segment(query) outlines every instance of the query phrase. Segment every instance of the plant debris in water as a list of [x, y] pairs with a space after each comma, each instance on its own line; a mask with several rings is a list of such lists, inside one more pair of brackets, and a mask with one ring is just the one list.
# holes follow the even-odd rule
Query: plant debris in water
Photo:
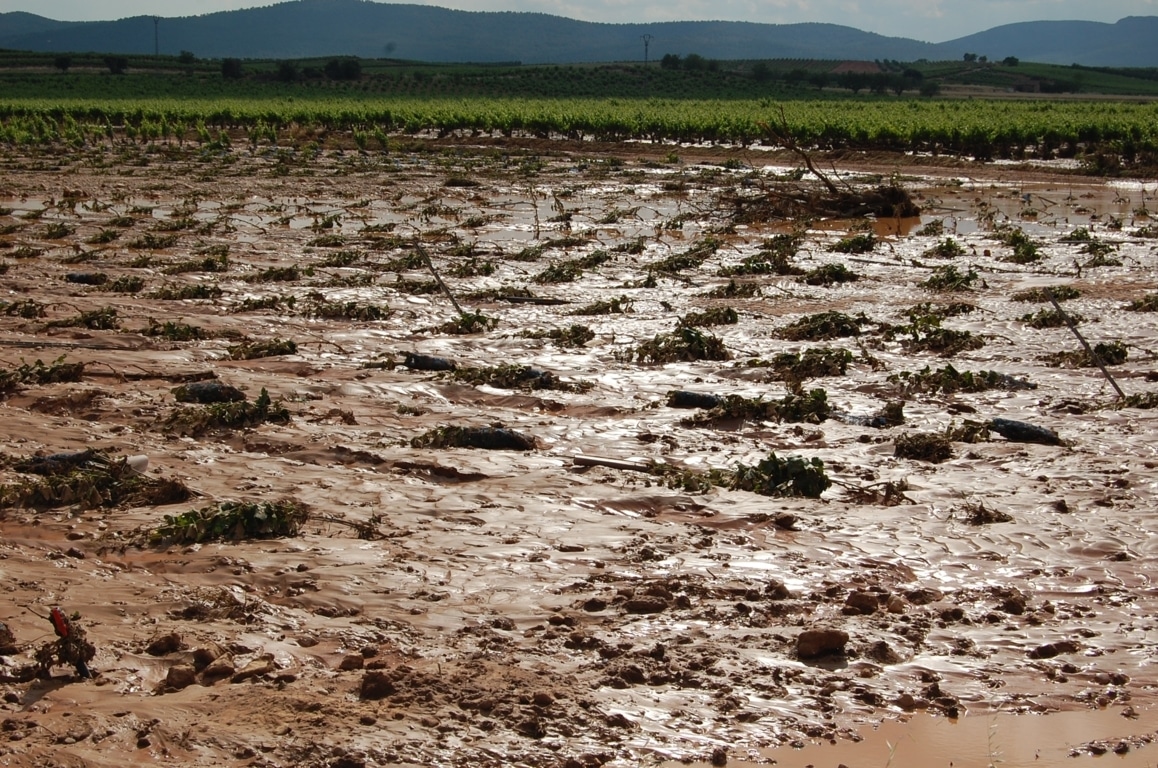
[[755, 359], [747, 361], [747, 367], [768, 367], [772, 369], [774, 379], [793, 383], [815, 378], [846, 375], [849, 363], [854, 359], [852, 353], [844, 348], [824, 347], [810, 347], [802, 352], [788, 352], [775, 355], [770, 361]]
[[999, 230], [998, 235], [1000, 241], [1013, 249], [1012, 253], [1000, 259], [1002, 261], [1022, 265], [1040, 262], [1041, 256], [1038, 251], [1038, 246], [1019, 228], [1008, 228]]
[[757, 253], [747, 257], [738, 265], [726, 267], [719, 270], [718, 274], [724, 277], [750, 275], [779, 275], [783, 276], [802, 275], [805, 271], [794, 263], [793, 259], [803, 241], [803, 236], [796, 234], [779, 234], [763, 242], [763, 248]]
[[843, 238], [829, 247], [829, 251], [851, 254], [862, 254], [870, 252], [875, 248], [879, 241], [873, 233], [869, 232], [867, 233], [860, 233]]
[[1059, 328], [1067, 325], [1066, 320], [1067, 315], [1075, 325], [1084, 321], [1083, 317], [1079, 314], [1071, 312], [1064, 314], [1056, 309], [1043, 309], [1033, 313], [1027, 313], [1019, 319], [1035, 329]]
[[699, 268], [709, 256], [713, 255], [723, 244], [712, 236], [698, 242], [686, 251], [669, 256], [661, 260], [648, 265], [649, 270], [664, 274], [674, 274], [689, 269]]
[[19, 507], [43, 510], [68, 506], [83, 509], [161, 505], [186, 501], [192, 494], [180, 481], [153, 478], [135, 471], [128, 464], [127, 459], [94, 449], [81, 452], [36, 456], [8, 463], [14, 471], [38, 475], [38, 478], [0, 485], [0, 508]]
[[1007, 513], [986, 507], [983, 501], [966, 503], [953, 511], [953, 516], [961, 519], [969, 525], [978, 526], [999, 523], [1013, 522], [1013, 517]]
[[935, 316], [925, 316], [914, 319], [909, 325], [897, 326], [889, 329], [888, 336], [892, 338], [906, 334], [910, 337], [901, 340], [906, 349], [913, 352], [928, 351], [935, 352], [945, 357], [951, 357], [961, 352], [979, 349], [985, 345], [984, 340], [968, 331], [959, 331], [942, 327], [940, 318]]
[[550, 390], [574, 392], [586, 392], [594, 386], [588, 382], [578, 382], [574, 383], [561, 381], [555, 374], [523, 365], [509, 364], [491, 367], [468, 367], [455, 369], [451, 375], [457, 381], [477, 386], [485, 385], [506, 389]]
[[707, 410], [681, 420], [681, 424], [692, 427], [709, 425], [734, 420], [757, 421], [773, 420], [778, 422], [819, 424], [828, 419], [831, 412], [825, 389], [816, 388], [807, 392], [802, 391], [792, 392], [778, 401], [759, 398], [747, 398], [737, 395], [723, 396], [718, 403]]
[[978, 273], [971, 268], [963, 274], [953, 265], [946, 265], [936, 268], [928, 279], [917, 284], [918, 286], [927, 290], [941, 292], [963, 292], [973, 290], [973, 285], [980, 279]]
[[797, 281], [814, 286], [828, 286], [856, 281], [861, 277], [842, 263], [828, 263], [814, 269], [799, 277]]
[[0, 369], [0, 398], [5, 398], [17, 391], [22, 385], [44, 385], [52, 383], [73, 383], [81, 380], [85, 370], [85, 362], [66, 363], [64, 355], [47, 366], [39, 358], [31, 364], [23, 363], [15, 369]]
[[1081, 291], [1070, 286], [1060, 285], [1059, 286], [1035, 288], [1016, 292], [1010, 297], [1013, 301], [1029, 303], [1048, 303], [1051, 295], [1058, 302], [1075, 299], [1081, 297]]
[[292, 417], [281, 401], [272, 401], [266, 389], [262, 388], [258, 398], [252, 402], [246, 400], [218, 402], [195, 408], [179, 408], [166, 419], [164, 426], [167, 430], [183, 435], [196, 437], [213, 430], [251, 428], [264, 423], [287, 424]]
[[690, 312], [679, 320], [679, 325], [690, 327], [708, 327], [722, 325], [733, 325], [738, 323], [739, 317], [735, 309], [728, 307], [717, 307], [701, 312]]
[[626, 296], [622, 296], [607, 300], [601, 300], [572, 311], [570, 314], [574, 316], [593, 316], [628, 313], [632, 311], [634, 301]]
[[308, 508], [291, 499], [272, 502], [227, 502], [192, 510], [176, 516], [166, 515], [161, 525], [148, 531], [146, 539], [150, 545], [180, 545], [216, 541], [238, 541], [298, 536], [311, 515]]
[[996, 389], [1010, 391], [1037, 389], [1037, 385], [1026, 380], [989, 370], [974, 372], [965, 371], [959, 372], [951, 365], [947, 365], [934, 371], [928, 366], [917, 372], [904, 371], [898, 374], [893, 374], [888, 377], [888, 381], [900, 384], [903, 394], [908, 395], [921, 393], [934, 394], [952, 394], [958, 392], [974, 393]]
[[468, 335], [486, 332], [496, 327], [499, 319], [488, 317], [480, 311], [476, 312], [467, 311], [452, 320], [443, 323], [435, 328], [436, 332], [454, 335]]
[[894, 455], [898, 458], [923, 461], [934, 463], [941, 463], [953, 457], [953, 453], [950, 440], [945, 434], [912, 432], [898, 436], [895, 440], [894, 447]]
[[953, 259], [963, 256], [966, 252], [958, 242], [950, 237], [923, 252], [922, 257], [927, 258]]
[[718, 286], [709, 290], [705, 295], [710, 298], [724, 299], [745, 298], [754, 298], [762, 295], [761, 288], [756, 283], [746, 282], [738, 283], [733, 279], [723, 286]]
[[797, 341], [816, 341], [859, 336], [861, 332], [861, 326], [871, 322], [862, 314], [852, 317], [836, 311], [830, 311], [803, 317], [779, 330], [777, 335], [783, 339]]
[[582, 347], [595, 338], [595, 333], [587, 326], [579, 324], [573, 324], [565, 328], [559, 328], [542, 331], [524, 331], [519, 335], [525, 338], [542, 339], [551, 339], [559, 348], [575, 348]]
[[[1098, 363], [1085, 348], [1074, 351], [1065, 351], [1048, 354], [1042, 358], [1048, 366], [1062, 368], [1088, 368], [1097, 367]], [[1119, 341], [1108, 343], [1098, 343], [1093, 346], [1093, 351], [1102, 364], [1107, 366], [1120, 365], [1126, 362], [1128, 358], [1128, 349], [1126, 345]]]
[[1124, 308], [1128, 311], [1139, 312], [1158, 312], [1158, 293], [1150, 293], [1140, 299], [1132, 301]]
[[702, 472], [679, 468], [668, 464], [657, 463], [652, 465], [650, 473], [658, 478], [668, 487], [696, 493], [706, 492], [715, 487], [746, 491], [772, 497], [795, 497], [818, 498], [832, 485], [826, 473], [823, 461], [817, 458], [808, 459], [793, 455], [781, 458], [773, 452], [756, 466], [750, 466], [739, 462], [733, 470], [715, 468]]
[[636, 360], [642, 363], [651, 363], [688, 362], [700, 360], [728, 360], [731, 356], [721, 339], [693, 328], [685, 326], [681, 326], [671, 333], [659, 334], [652, 339], [627, 352], [626, 357], [627, 361]]
[[247, 342], [227, 348], [231, 360], [250, 360], [297, 353], [297, 344], [291, 340], [274, 339], [256, 342]]
[[527, 451], [536, 449], [535, 438], [513, 430], [501, 427], [473, 427], [443, 426], [431, 430], [411, 440], [411, 446], [415, 448], [448, 448], [463, 447], [496, 450], [506, 450]]

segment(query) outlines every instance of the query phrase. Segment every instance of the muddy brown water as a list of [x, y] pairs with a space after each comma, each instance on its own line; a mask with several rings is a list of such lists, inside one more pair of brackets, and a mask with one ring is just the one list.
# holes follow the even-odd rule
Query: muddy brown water
[[[1115, 184], [1004, 166], [901, 170], [924, 209], [919, 221], [811, 222], [795, 262], [806, 269], [840, 260], [861, 277], [842, 286], [808, 286], [789, 276], [753, 276], [763, 295], [732, 299], [705, 295], [729, 282], [718, 274], [802, 223], [774, 221], [731, 228], [718, 195], [760, 183], [759, 170], [659, 163], [647, 156], [456, 149], [409, 155], [235, 153], [223, 156], [92, 150], [59, 167], [32, 156], [5, 158], [2, 300], [38, 300], [45, 318], [0, 315], [1, 367], [63, 357], [88, 363], [81, 382], [22, 387], [0, 405], [6, 458], [90, 447], [149, 456], [152, 476], [179, 478], [200, 495], [182, 506], [1, 512], [0, 573], [11, 594], [0, 619], [17, 635], [20, 653], [0, 659], [0, 673], [11, 676], [49, 636], [46, 605], [76, 610], [97, 648], [95, 681], [76, 681], [60, 666], [50, 681], [2, 683], [0, 765], [630, 765], [703, 760], [726, 748], [730, 764], [829, 765], [1030, 765], [1063, 765], [1154, 762], [1154, 708], [1156, 424], [1151, 410], [1112, 408], [1113, 392], [1096, 368], [1050, 368], [1045, 355], [1079, 348], [1066, 328], [1033, 329], [1021, 317], [1042, 307], [1010, 299], [1023, 289], [1069, 284], [1083, 293], [1066, 304], [1091, 342], [1123, 341], [1130, 357], [1111, 371], [1130, 395], [1153, 390], [1156, 316], [1122, 308], [1156, 288], [1151, 184]], [[889, 376], [952, 364], [959, 371], [993, 370], [1033, 382], [1037, 389], [909, 396], [903, 426], [880, 430], [832, 418], [818, 424], [734, 422], [692, 427], [664, 403], [671, 389], [780, 399], [786, 386], [744, 361], [825, 344], [852, 351], [848, 375], [813, 380], [837, 411], [866, 417], [902, 393]], [[168, 516], [219, 501], [282, 499], [308, 504], [316, 516], [298, 538], [141, 548], [124, 543]], [[756, 464], [771, 453], [821, 459], [835, 484], [819, 500], [773, 498], [735, 490], [685, 491], [638, 472], [575, 465], [575, 455], [703, 469]], [[861, 339], [785, 342], [777, 330], [806, 314], [835, 310], [897, 325], [917, 302], [955, 300], [978, 306], [944, 325], [982, 336], [985, 346], [946, 359], [884, 338], [870, 325]], [[291, 422], [190, 437], [166, 429], [175, 376], [206, 371], [256, 397], [263, 387], [291, 411]], [[941, 465], [895, 457], [896, 438], [1001, 416], [1053, 428], [1067, 444], [959, 443]], [[437, 373], [364, 366], [412, 352], [449, 357], [464, 366], [524, 363], [591, 386], [580, 392], [471, 386]], [[739, 324], [713, 327], [734, 359], [648, 364], [628, 360], [633, 347], [673, 328], [681, 315], [723, 305], [737, 309]], [[458, 336], [431, 330], [456, 315], [445, 295], [407, 292], [402, 282], [431, 280], [423, 269], [382, 270], [413, 247], [389, 237], [420, 237], [461, 304], [500, 321], [489, 332]], [[438, 426], [503, 424], [537, 439], [534, 452], [410, 448], [410, 439]], [[700, 267], [648, 283], [648, 266], [712, 235], [721, 245]], [[313, 292], [328, 300], [389, 307], [387, 320], [355, 322], [303, 315]], [[570, 283], [534, 283], [546, 266], [604, 248], [614, 257]], [[844, 655], [799, 659], [795, 638], [815, 626], [848, 632]], [[917, 286], [943, 263], [979, 272], [974, 291], [946, 296]], [[1016, 224], [1039, 243], [1041, 262], [1015, 266], [994, 228]], [[227, 358], [240, 338], [295, 340], [297, 354], [244, 361]], [[72, 272], [143, 277], [141, 293], [109, 293], [66, 280]], [[226, 675], [177, 688], [164, 681], [205, 654], [221, 656]], [[1092, 256], [1061, 238], [1080, 226], [1109, 246], [1120, 265], [1082, 267]], [[49, 324], [101, 307], [115, 307], [120, 329], [98, 330]], [[196, 324], [208, 338], [180, 343], [139, 333], [153, 321]], [[571, 304], [536, 305], [469, 298], [471, 291], [523, 289]], [[574, 349], [522, 334], [587, 324], [595, 338]], [[829, 247], [867, 224], [881, 241], [872, 252], [848, 257]], [[218, 300], [158, 300], [158, 288], [204, 284], [223, 289]], [[230, 268], [222, 274], [173, 267], [226, 246]], [[573, 317], [574, 308], [624, 296], [628, 314]], [[372, 700], [359, 695], [367, 670], [387, 675], [393, 692]], [[239, 311], [242, 301], [293, 295], [296, 309]], [[849, 616], [846, 598], [857, 591], [879, 595], [880, 610]], [[965, 255], [945, 263], [925, 252], [948, 236], [959, 240]], [[256, 282], [258, 271], [295, 265], [304, 272], [293, 282]], [[904, 482], [904, 503], [886, 507], [868, 491]], [[889, 172], [849, 166], [848, 184], [878, 184]], [[340, 521], [373, 522], [381, 538], [361, 541]], [[977, 505], [1009, 515], [1009, 522], [971, 525]], [[465, 244], [493, 273], [464, 275]], [[154, 656], [149, 642], [174, 632], [180, 647]], [[138, 239], [173, 232], [175, 245], [149, 249]], [[123, 234], [103, 245], [95, 238], [120, 216]], [[548, 244], [536, 262], [513, 257], [535, 243]], [[590, 237], [581, 245], [549, 245], [562, 237]], [[28, 480], [5, 467], [3, 483]], [[641, 239], [641, 253], [613, 250]]]

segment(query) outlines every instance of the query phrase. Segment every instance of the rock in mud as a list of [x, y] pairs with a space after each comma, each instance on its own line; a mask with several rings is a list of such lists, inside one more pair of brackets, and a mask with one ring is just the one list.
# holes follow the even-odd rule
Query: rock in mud
[[342, 671], [351, 671], [363, 669], [365, 665], [365, 660], [361, 655], [350, 654], [343, 657], [338, 668]]
[[790, 591], [784, 583], [775, 579], [770, 579], [765, 586], [765, 593], [768, 598], [772, 600], [784, 600], [789, 599], [793, 596]]
[[206, 666], [202, 673], [203, 680], [208, 681], [212, 681], [232, 676], [235, 672], [235, 667], [231, 657], [225, 655], [221, 655], [216, 658]]
[[146, 653], [153, 656], [163, 656], [180, 650], [183, 646], [183, 642], [180, 635], [175, 632], [171, 632], [154, 637], [146, 648]]
[[668, 391], [667, 406], [674, 408], [699, 409], [710, 409], [720, 404], [723, 400], [717, 395], [680, 390]]
[[231, 682], [238, 683], [258, 677], [262, 677], [273, 673], [275, 669], [272, 655], [263, 655], [262, 657], [253, 660], [242, 669], [237, 671], [231, 678]]
[[803, 631], [797, 638], [797, 653], [800, 658], [805, 659], [817, 658], [829, 654], [843, 654], [849, 639], [848, 633], [841, 630], [829, 628], [817, 628]]
[[396, 688], [392, 680], [381, 670], [367, 671], [363, 677], [358, 697], [363, 700], [381, 700], [395, 693]]
[[197, 671], [192, 665], [184, 664], [178, 664], [169, 669], [166, 677], [165, 688], [169, 690], [176, 691], [181, 690], [195, 683], [197, 676]]
[[1074, 641], [1067, 640], [1054, 643], [1044, 644], [1028, 652], [1028, 657], [1032, 659], [1044, 659], [1053, 658], [1059, 655], [1075, 653], [1080, 650], [1080, 645]]
[[869, 615], [876, 612], [880, 604], [878, 593], [859, 591], [854, 591], [848, 595], [845, 605], [842, 612], [847, 615]]
[[0, 655], [14, 655], [19, 651], [14, 634], [6, 624], [0, 622]]
[[989, 421], [988, 428], [1004, 437], [1011, 442], [1023, 442], [1059, 446], [1064, 444], [1057, 433], [1049, 429], [1025, 422], [1000, 418], [996, 418]]
[[416, 353], [407, 353], [404, 360], [404, 365], [412, 370], [443, 371], [450, 371], [457, 369], [457, 364], [453, 361], [446, 358]]
[[668, 605], [668, 601], [661, 597], [653, 596], [646, 596], [627, 600], [624, 604], [625, 611], [630, 614], [651, 614], [660, 613], [667, 609]]

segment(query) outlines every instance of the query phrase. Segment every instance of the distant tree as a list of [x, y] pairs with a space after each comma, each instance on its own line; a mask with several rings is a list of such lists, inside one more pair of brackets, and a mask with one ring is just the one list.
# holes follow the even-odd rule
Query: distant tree
[[822, 90], [830, 83], [831, 78], [828, 72], [813, 72], [808, 77], [808, 82], [818, 90]]
[[842, 87], [850, 89], [855, 95], [861, 90], [869, 86], [869, 76], [865, 73], [849, 71], [838, 76], [838, 84]]
[[221, 70], [222, 77], [226, 79], [239, 79], [243, 77], [244, 73], [242, 61], [236, 58], [226, 58], [222, 60]]
[[63, 72], [67, 72], [71, 66], [72, 60], [70, 56], [62, 55], [54, 57], [54, 67]]
[[684, 58], [683, 69], [690, 71], [702, 71], [708, 68], [708, 63], [706, 59], [700, 55], [695, 53], [690, 53]]
[[709, 72], [718, 72], [721, 66], [719, 60], [713, 59], [707, 61], [707, 68]]
[[922, 82], [919, 92], [922, 97], [931, 98], [940, 94], [940, 83], [930, 80]]
[[333, 59], [328, 62], [325, 67], [325, 75], [332, 80], [339, 80], [352, 81], [361, 79], [361, 64], [359, 59]]
[[978, 56], [974, 53], [965, 53], [962, 59], [966, 62], [973, 62], [977, 61]]
[[904, 69], [902, 75], [906, 80], [915, 81], [919, 81], [923, 80], [924, 76], [920, 70], [911, 67]]
[[300, 72], [297, 63], [288, 61], [279, 62], [276, 76], [279, 81], [286, 82], [296, 82], [300, 77]]
[[988, 57], [984, 55], [982, 55], [978, 57], [978, 62], [981, 63], [987, 63], [988, 61]]
[[186, 66], [194, 64], [196, 61], [196, 57], [194, 53], [183, 49], [179, 54], [178, 59], [179, 63]]
[[682, 61], [680, 55], [668, 53], [664, 55], [660, 62], [661, 69], [676, 70], [680, 69], [682, 65]]
[[124, 74], [128, 67], [128, 58], [121, 56], [106, 56], [104, 62], [111, 74], [118, 75]]
[[800, 68], [796, 68], [789, 71], [784, 78], [786, 83], [790, 85], [797, 85], [807, 80], [808, 76], [807, 70]]
[[752, 78], [758, 82], [766, 82], [772, 79], [772, 70], [770, 66], [767, 62], [761, 61], [755, 64], [752, 69]]
[[1014, 67], [1018, 66], [1020, 62], [1018, 58], [1014, 56], [1009, 56], [1002, 60], [1002, 64], [1009, 67]]
[[893, 78], [887, 73], [882, 72], [869, 75], [868, 80], [868, 86], [871, 91], [876, 94], [881, 95], [885, 94], [893, 85]]

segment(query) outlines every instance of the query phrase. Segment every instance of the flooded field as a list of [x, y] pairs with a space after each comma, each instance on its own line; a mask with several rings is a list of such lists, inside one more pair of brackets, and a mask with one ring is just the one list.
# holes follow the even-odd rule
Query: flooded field
[[[90, 149], [70, 159], [6, 155], [0, 185], [0, 440], [0, 577], [9, 587], [0, 646], [0, 765], [471, 766], [797, 765], [801, 766], [1158, 765], [1155, 545], [1158, 239], [1153, 182], [1103, 182], [1044, 167], [816, 159], [831, 189], [783, 155], [637, 145], [603, 152], [579, 145], [430, 145], [396, 153]], [[65, 485], [34, 459], [92, 449], [93, 467], [147, 455], [146, 477], [182, 501]], [[293, 535], [261, 538], [230, 528], [217, 540], [179, 514], [233, 503], [287, 503], [307, 517]], [[52, 606], [69, 612], [95, 648], [88, 680], [64, 663], [32, 675], [37, 649], [53, 642]], [[819, 213], [898, 190], [919, 210], [836, 217]], [[223, 407], [190, 402], [189, 385], [208, 382], [243, 399]]]

